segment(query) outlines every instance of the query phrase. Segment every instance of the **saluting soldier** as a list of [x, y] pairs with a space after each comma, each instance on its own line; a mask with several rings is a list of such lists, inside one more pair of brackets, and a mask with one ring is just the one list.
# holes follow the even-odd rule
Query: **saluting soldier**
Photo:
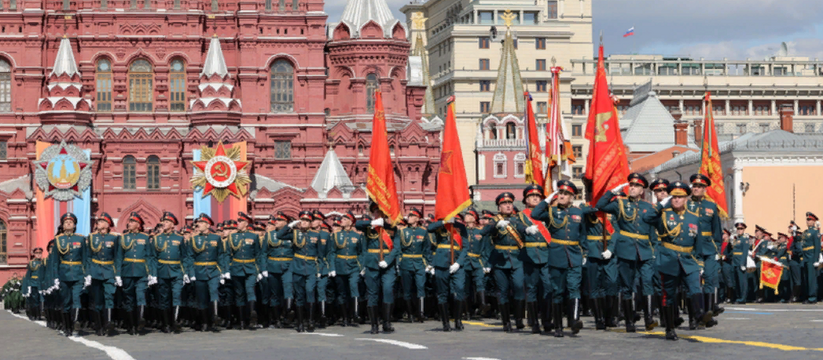
[[[258, 236], [250, 230], [249, 225], [253, 223], [253, 219], [248, 215], [239, 211], [237, 221], [238, 225], [237, 232], [230, 235], [228, 242], [229, 248], [228, 255], [230, 259], [230, 272], [234, 290], [235, 304], [238, 308], [238, 316], [241, 328], [246, 329], [254, 328], [257, 323], [255, 284], [263, 278], [268, 276], [268, 272], [265, 268], [261, 271], [257, 264], [264, 264], [265, 249], [260, 249]], [[245, 321], [245, 312], [244, 307], [247, 303], [250, 314], [250, 321]]]
[[337, 273], [335, 279], [337, 291], [337, 302], [343, 318], [343, 326], [359, 326], [357, 322], [352, 320], [356, 317], [358, 312], [359, 288], [360, 273], [362, 269], [359, 259], [365, 250], [366, 244], [362, 234], [356, 231], [353, 226], [356, 218], [352, 212], [348, 210], [340, 219], [341, 230], [333, 233], [332, 238], [334, 249], [332, 257]]
[[727, 258], [729, 258], [731, 263], [734, 282], [733, 285], [735, 289], [736, 297], [731, 300], [737, 304], [745, 304], [748, 292], [748, 282], [747, 265], [750, 260], [749, 255], [753, 240], [745, 232], [747, 225], [742, 222], [736, 222], [735, 225], [736, 234], [731, 237], [729, 246], [727, 246], [725, 254]]
[[616, 259], [612, 257], [615, 242], [611, 240], [611, 235], [605, 230], [600, 218], [593, 211], [586, 214], [584, 223], [586, 231], [586, 239], [584, 248], [587, 256], [585, 266], [588, 273], [588, 287], [590, 300], [590, 308], [594, 310], [596, 330], [603, 330], [609, 327], [616, 327], [614, 319], [618, 316], [617, 305], [617, 268]]
[[311, 228], [308, 232], [309, 240], [313, 243], [317, 243], [319, 253], [318, 258], [318, 275], [316, 291], [317, 291], [317, 299], [320, 309], [320, 316], [317, 322], [321, 328], [325, 328], [327, 324], [326, 311], [327, 291], [330, 278], [334, 278], [336, 275], [333, 258], [331, 259], [334, 247], [329, 244], [330, 238], [330, 233], [326, 227], [325, 219], [325, 215], [318, 210], [313, 210]]
[[[323, 256], [317, 241], [311, 242], [308, 235], [313, 217], [311, 211], [304, 210], [299, 213], [299, 220], [293, 221], [277, 232], [277, 239], [291, 242], [293, 246], [294, 256], [292, 263], [293, 289], [295, 293], [295, 302], [298, 321], [294, 329], [298, 332], [314, 332], [313, 311], [315, 300], [315, 293], [319, 271], [318, 257]], [[308, 310], [308, 327], [304, 321], [304, 310], [307, 306]]]
[[43, 296], [40, 291], [42, 278], [45, 271], [44, 260], [42, 257], [43, 249], [39, 247], [32, 250], [33, 259], [27, 264], [25, 276], [21, 284], [21, 291], [26, 299], [26, 303], [30, 313], [29, 318], [32, 320], [39, 320], [41, 316], [41, 312], [43, 305]]
[[481, 225], [476, 222], [480, 219], [479, 215], [475, 209], [470, 209], [465, 212], [464, 218], [466, 229], [468, 235], [464, 245], [467, 249], [467, 259], [464, 270], [465, 270], [467, 279], [467, 284], [473, 284], [481, 315], [487, 312], [490, 307], [486, 299], [486, 277], [491, 271], [491, 265], [489, 261], [489, 257], [492, 249], [490, 234], [494, 226], [489, 224]]
[[[654, 260], [655, 255], [651, 234], [655, 229], [646, 219], [645, 215], [653, 212], [653, 205], [642, 198], [645, 190], [648, 186], [648, 182], [643, 175], [634, 172], [628, 176], [628, 183], [619, 186], [603, 195], [597, 203], [596, 207], [600, 210], [613, 215], [619, 230], [612, 235], [612, 239], [618, 264], [619, 281], [627, 332], [635, 332], [634, 316], [635, 312], [633, 298], [635, 279], [639, 276], [644, 306], [644, 321], [646, 331], [652, 331], [658, 324], [653, 318], [653, 275], [655, 271]], [[628, 197], [621, 196], [623, 188], [628, 185], [629, 189]]]
[[[101, 336], [106, 332], [113, 336], [114, 328], [112, 321], [112, 310], [114, 306], [114, 297], [117, 285], [122, 285], [122, 277], [119, 283], [116, 277], [120, 275], [115, 266], [115, 262], [120, 244], [120, 235], [110, 231], [114, 224], [110, 215], [104, 212], [96, 221], [96, 231], [90, 234], [87, 249], [88, 253], [86, 267], [88, 269], [86, 278], [90, 280], [89, 292], [94, 308], [97, 325], [97, 335]], [[101, 314], [105, 308], [105, 317]]]
[[680, 285], [685, 285], [695, 313], [695, 317], [702, 324], [708, 324], [712, 317], [711, 310], [704, 311], [702, 292], [700, 284], [700, 277], [702, 270], [697, 260], [701, 246], [701, 238], [699, 234], [699, 217], [687, 210], [687, 203], [691, 190], [688, 185], [678, 180], [669, 186], [669, 193], [671, 197], [656, 205], [649, 211], [642, 214], [644, 221], [657, 225], [661, 243], [659, 251], [659, 268], [662, 274], [664, 290], [664, 311], [666, 330], [666, 340], [678, 340], [675, 330], [677, 313], [675, 295]]
[[[219, 299], [218, 288], [221, 283], [231, 279], [226, 249], [219, 236], [210, 231], [210, 226], [214, 225], [213, 221], [207, 214], [201, 214], [195, 221], [196, 228], [192, 237], [190, 249], [186, 251], [189, 258], [187, 263], [191, 264], [188, 271], [189, 278], [195, 285], [195, 291], [200, 312], [201, 326], [198, 331], [214, 330], [213, 325], [221, 322], [218, 313], [218, 303]], [[209, 304], [212, 305], [209, 311]]]
[[438, 306], [443, 326], [443, 331], [447, 332], [451, 330], [449, 323], [448, 300], [449, 294], [453, 295], [455, 323], [455, 330], [463, 331], [462, 318], [462, 306], [465, 295], [465, 271], [462, 269], [467, 257], [467, 249], [463, 243], [468, 237], [465, 226], [461, 223], [454, 221], [454, 216], [450, 219], [439, 220], [429, 225], [427, 231], [434, 234], [434, 240], [432, 244], [434, 253], [429, 266], [434, 272], [436, 284]]
[[704, 267], [703, 286], [704, 300], [708, 309], [712, 310], [715, 317], [725, 310], [718, 305], [718, 291], [720, 272], [720, 248], [722, 244], [722, 232], [719, 208], [715, 202], [705, 197], [707, 187], [713, 186], [711, 180], [703, 174], [695, 174], [690, 177], [692, 189], [692, 196], [687, 205], [687, 210], [700, 217], [699, 232], [702, 248], [697, 250]]
[[177, 321], [182, 303], [181, 293], [184, 283], [190, 283], [190, 278], [184, 268], [191, 265], [184, 263], [188, 257], [186, 251], [190, 248], [185, 245], [183, 236], [173, 230], [179, 223], [176, 217], [166, 210], [161, 218], [162, 232], [154, 237], [154, 242], [151, 248], [155, 270], [158, 280], [157, 293], [158, 291], [159, 308], [162, 312], [163, 323], [162, 330], [165, 334], [172, 330], [176, 333], [182, 331]]
[[[542, 186], [536, 185], [529, 185], [523, 191], [523, 202], [525, 206], [525, 210], [516, 216], [522, 226], [525, 233], [524, 242], [525, 247], [521, 252], [524, 268], [527, 312], [529, 316], [528, 323], [532, 328], [532, 333], [541, 334], [540, 325], [537, 319], [538, 311], [538, 303], [542, 299], [544, 306], [541, 310], [543, 325], [547, 332], [551, 331], [550, 320], [553, 300], [551, 296], [552, 290], [552, 285], [549, 274], [549, 243], [551, 239], [551, 234], [542, 221], [533, 217], [535, 207], [544, 200], [544, 190]], [[542, 284], [543, 291], [538, 297], [538, 290]]]
[[86, 262], [85, 237], [75, 233], [77, 218], [73, 213], [66, 213], [61, 216], [61, 226], [55, 238], [55, 251], [50, 251], [47, 271], [51, 273], [54, 280], [54, 285], [59, 288], [59, 295], [62, 301], [63, 332], [66, 336], [70, 336], [79, 330], [77, 319], [82, 306], [80, 298], [84, 287], [85, 270], [83, 266]]
[[361, 274], [364, 278], [367, 290], [368, 311], [371, 324], [371, 333], [376, 335], [379, 331], [378, 325], [379, 313], [378, 308], [379, 294], [382, 293], [383, 303], [382, 313], [383, 317], [383, 332], [393, 332], [395, 328], [391, 327], [391, 310], [394, 301], [393, 296], [394, 286], [396, 279], [395, 260], [400, 255], [399, 247], [394, 246], [392, 238], [397, 229], [391, 224], [386, 223], [385, 214], [381, 211], [376, 203], [372, 202], [370, 206], [370, 211], [374, 220], [369, 221], [361, 220], [355, 223], [355, 227], [364, 234], [366, 245], [361, 257], [361, 264], [363, 268]]
[[122, 284], [124, 298], [123, 305], [128, 314], [127, 319], [127, 327], [129, 335], [134, 335], [143, 331], [145, 326], [144, 314], [146, 303], [146, 293], [148, 286], [155, 284], [156, 280], [150, 270], [151, 259], [150, 240], [149, 235], [143, 232], [144, 221], [137, 212], [132, 212], [128, 219], [127, 226], [127, 232], [120, 237], [120, 245], [117, 249], [117, 255], [115, 261], [115, 266], [119, 271], [119, 280], [116, 276], [116, 283]]
[[[400, 244], [401, 258], [399, 265], [404, 298], [409, 318], [409, 322], [413, 322], [413, 317], [417, 317], [418, 322], [424, 322], [424, 308], [426, 269], [431, 262], [430, 255], [432, 251], [431, 246], [433, 242], [432, 235], [428, 233], [426, 228], [420, 226], [419, 222], [423, 214], [418, 208], [412, 208], [407, 215], [408, 226], [396, 232], [394, 244]], [[414, 298], [412, 296], [412, 287], [416, 290]]]
[[266, 240], [267, 264], [265, 267], [269, 273], [268, 279], [269, 299], [273, 321], [273, 327], [280, 328], [283, 326], [281, 318], [282, 309], [284, 303], [286, 312], [291, 308], [291, 304], [293, 300], [291, 263], [292, 264], [294, 254], [291, 240], [285, 240], [278, 238], [277, 231], [284, 229], [291, 219], [282, 211], [278, 211], [269, 221], [267, 228]]
[[[659, 203], [669, 196], [668, 191], [668, 187], [671, 183], [666, 179], [658, 178], [651, 182], [649, 188], [652, 192], [653, 196], [652, 203]], [[660, 272], [658, 269], [659, 264], [657, 261], [653, 261], [653, 272], [652, 283], [654, 294], [654, 303], [659, 309], [663, 309], [662, 298], [662, 282]], [[660, 243], [656, 228], [651, 230], [649, 235], [654, 249], [658, 247]], [[682, 319], [678, 315], [677, 321], [682, 324]], [[661, 316], [661, 321], [660, 325], [663, 326], [663, 317]]]
[[514, 226], [511, 221], [515, 219], [513, 202], [515, 198], [511, 192], [505, 192], [498, 195], [495, 200], [499, 212], [492, 222], [496, 225], [491, 234], [494, 247], [489, 259], [494, 270], [494, 277], [498, 293], [498, 304], [503, 323], [504, 332], [512, 332], [509, 308], [509, 292], [512, 291], [515, 308], [516, 330], [524, 329], [523, 318], [523, 312], [525, 296], [523, 264], [520, 256], [523, 245], [522, 236]]
[[821, 248], [821, 237], [819, 229], [816, 228], [817, 216], [810, 212], [806, 212], [807, 228], [798, 239], [794, 239], [794, 251], [801, 255], [801, 268], [802, 280], [806, 297], [804, 304], [815, 304], [817, 301], [817, 268], [820, 264]]

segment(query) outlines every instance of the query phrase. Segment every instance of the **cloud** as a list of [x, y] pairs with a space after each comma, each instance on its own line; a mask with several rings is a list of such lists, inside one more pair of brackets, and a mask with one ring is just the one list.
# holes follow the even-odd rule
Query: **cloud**
[[[328, 22], [338, 22], [349, 0], [327, 0], [325, 4], [325, 10], [329, 17]], [[411, 2], [411, 0], [384, 0], [397, 19], [405, 22], [405, 15], [399, 11], [401, 7]]]
[[[764, 43], [752, 46], [745, 46], [739, 42], [729, 41], [724, 41], [713, 43], [700, 43], [683, 47], [674, 54], [666, 54], [669, 55], [680, 55], [693, 58], [718, 59], [726, 58], [730, 60], [763, 59], [778, 55], [781, 48], [781, 44], [777, 42], [772, 42]], [[786, 42], [788, 50], [788, 56], [816, 58], [820, 59], [823, 58], [823, 40], [807, 38], [809, 39], [798, 39]]]

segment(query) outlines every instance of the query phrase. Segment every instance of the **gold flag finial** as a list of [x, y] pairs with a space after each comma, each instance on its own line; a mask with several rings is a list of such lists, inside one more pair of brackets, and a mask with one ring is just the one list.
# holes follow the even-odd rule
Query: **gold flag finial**
[[499, 16], [504, 20], [504, 22], [507, 27], [511, 27], [512, 23], [515, 18], [517, 18], [517, 14], [511, 12], [511, 10], [507, 9], [504, 14], [504, 15]]
[[413, 13], [411, 18], [412, 22], [412, 29], [415, 30], [421, 30], [425, 29], [425, 21], [428, 19], [424, 17], [422, 12], [416, 12], [414, 13]]

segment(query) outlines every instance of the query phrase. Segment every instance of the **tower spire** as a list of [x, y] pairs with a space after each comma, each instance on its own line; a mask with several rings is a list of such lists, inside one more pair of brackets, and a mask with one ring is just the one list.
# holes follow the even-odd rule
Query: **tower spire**
[[510, 10], [506, 10], [506, 13], [500, 17], [505, 21], [507, 27], [502, 49], [501, 60], [498, 72], [494, 94], [491, 106], [491, 113], [513, 113], [518, 114], [522, 113], [525, 108], [523, 94], [523, 85], [515, 50], [513, 35], [511, 29], [512, 20], [516, 17]]

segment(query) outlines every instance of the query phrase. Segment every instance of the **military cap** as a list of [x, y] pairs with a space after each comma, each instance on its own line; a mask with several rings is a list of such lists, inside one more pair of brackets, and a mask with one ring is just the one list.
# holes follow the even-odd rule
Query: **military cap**
[[755, 227], [756, 231], [760, 231], [765, 233], [766, 232], [765, 228], [761, 227], [760, 225], [756, 225]]
[[181, 232], [185, 234], [186, 233], [191, 233], [192, 231], [192, 230], [191, 226], [187, 226], [189, 225], [185, 226], [181, 229]]
[[314, 220], [325, 220], [326, 218], [326, 217], [321, 211], [317, 210], [313, 210], [312, 212], [312, 216]]
[[171, 212], [165, 211], [162, 216], [160, 220], [161, 222], [167, 220], [172, 222], [175, 226], [179, 224], [178, 220]]
[[454, 218], [462, 222], [463, 220], [464, 222], [463, 215], [459, 213], [457, 214], [455, 214]]
[[729, 229], [725, 228], [724, 227], [723, 232], [727, 235], [731, 235], [731, 231]]
[[517, 206], [513, 206], [513, 214], [518, 214], [520, 211], [518, 207]]
[[140, 224], [141, 226], [144, 225], [144, 221], [140, 215], [136, 212], [132, 212], [128, 220], [130, 221], [134, 221]]
[[526, 198], [531, 195], [537, 195], [541, 197], [542, 199], [544, 196], [544, 190], [542, 186], [538, 185], [531, 184], [526, 187], [523, 191], [523, 202], [525, 203]]
[[216, 226], [217, 231], [222, 231], [227, 226], [225, 220], [224, 222], [218, 223]]
[[811, 220], [818, 221], [819, 219], [816, 215], [810, 212], [807, 212], [806, 214], [806, 218], [807, 220]]
[[249, 224], [253, 224], [254, 222], [253, 218], [249, 215], [243, 212], [238, 212], [237, 215], [238, 216], [237, 221], [245, 221], [249, 223]]
[[473, 209], [469, 209], [466, 211], [466, 215], [469, 215], [473, 216], [476, 220], [480, 218], [479, 217], [478, 214], [476, 210], [472, 208]]
[[364, 214], [363, 216], [362, 214], [361, 220], [366, 221], [371, 221], [373, 220], [371, 216], [368, 214]]
[[698, 185], [711, 186], [711, 181], [706, 175], [700, 174], [695, 174], [690, 177], [690, 183], [694, 185]]
[[60, 221], [61, 223], [65, 221], [67, 219], [71, 219], [76, 225], [77, 221], [77, 218], [73, 213], [69, 212], [67, 212], [61, 216]]
[[379, 209], [379, 205], [375, 202], [374, 201], [370, 201], [369, 207], [369, 211], [376, 211], [374, 210]]
[[214, 221], [207, 215], [205, 213], [201, 213], [199, 217], [194, 221], [197, 222], [204, 222], [208, 224], [210, 225], [208, 226], [212, 226], [214, 225]]
[[557, 190], [560, 191], [566, 191], [571, 193], [575, 196], [578, 192], [577, 188], [571, 181], [567, 180], [561, 180], [557, 182]]
[[409, 211], [408, 216], [412, 216], [413, 215], [419, 217], [423, 217], [423, 212], [416, 208], [413, 208]]
[[340, 217], [336, 217], [333, 221], [333, 225], [336, 226], [342, 226], [342, 221], [341, 223], [342, 217], [342, 216]]
[[254, 226], [254, 230], [257, 231], [264, 231], [265, 227], [262, 223], [258, 222], [256, 222]]
[[327, 230], [331, 230], [331, 226], [327, 223], [323, 222], [322, 224], [321, 222], [321, 227]]
[[737, 227], [742, 226], [745, 230], [747, 227], [747, 226], [744, 222], [740, 221], [734, 224], [735, 228], [739, 228]]
[[238, 227], [238, 222], [235, 220], [233, 220], [229, 219], [231, 220], [226, 220], [224, 224], [224, 229], [233, 230], [237, 229]]
[[310, 221], [313, 220], [313, 216], [311, 211], [306, 210], [299, 212], [299, 219], [302, 220], [306, 220]]
[[109, 225], [111, 227], [115, 226], [114, 225], [112, 217], [108, 214], [109, 213], [104, 212], [102, 213], [101, 213], [97, 220], [99, 221], [101, 220], [106, 221]]
[[778, 232], [778, 237], [784, 237], [788, 238], [788, 235], [781, 232]]
[[286, 221], [288, 222], [291, 218], [283, 212], [281, 211], [277, 211], [272, 217], [271, 215], [271, 220], [275, 221], [279, 220], [282, 221]]
[[487, 210], [482, 210], [483, 219], [484, 218], [488, 219], [492, 219], [494, 218], [494, 214], [491, 211]]
[[43, 252], [43, 248], [39, 247], [37, 247], [32, 250], [32, 254], [36, 253], [37, 252], [41, 252], [41, 253]]
[[510, 192], [503, 192], [496, 197], [495, 201], [496, 205], [499, 205], [504, 202], [513, 202], [515, 198], [513, 194]]
[[686, 184], [680, 181], [675, 181], [668, 186], [668, 192], [670, 196], [677, 197], [683, 197], [691, 195], [691, 188]]
[[649, 185], [649, 184], [646, 178], [642, 175], [638, 173], [631, 173], [628, 177], [628, 182], [631, 184], [636, 184], [641, 186], [646, 189]]
[[659, 179], [654, 180], [650, 185], [651, 190], [655, 191], [656, 190], [667, 190], [667, 189], [669, 185], [670, 184], [668, 180], [659, 178]]
[[341, 218], [344, 217], [349, 218], [352, 222], [356, 221], [356, 217], [353, 213], [352, 211], [346, 211], [341, 217]]

